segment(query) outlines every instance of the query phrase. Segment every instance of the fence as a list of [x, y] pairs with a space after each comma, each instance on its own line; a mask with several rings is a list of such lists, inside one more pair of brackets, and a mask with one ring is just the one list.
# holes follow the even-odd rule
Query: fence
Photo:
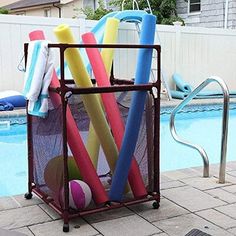
[[[171, 88], [175, 87], [171, 79], [172, 74], [176, 72], [180, 73], [186, 81], [195, 86], [211, 75], [216, 75], [224, 79], [231, 90], [236, 90], [236, 73], [235, 69], [236, 55], [236, 31], [223, 29], [211, 29], [192, 27], [169, 26], [157, 25], [156, 41], [161, 42], [162, 50], [162, 71]], [[23, 44], [28, 41], [28, 34], [33, 30], [39, 29], [44, 30], [46, 37], [53, 42], [57, 41], [52, 31], [58, 24], [65, 23], [70, 25], [78, 42], [81, 34], [91, 29], [97, 23], [94, 21], [90, 21], [83, 19], [65, 19], [6, 15], [0, 15], [0, 91], [9, 89], [22, 91], [23, 85], [23, 72], [20, 72], [17, 67], [23, 55]], [[123, 50], [116, 53], [115, 73], [121, 77], [134, 77], [136, 52], [129, 50]], [[138, 35], [134, 24], [128, 23], [121, 23], [119, 30], [119, 36], [118, 41], [121, 43], [138, 43]]]

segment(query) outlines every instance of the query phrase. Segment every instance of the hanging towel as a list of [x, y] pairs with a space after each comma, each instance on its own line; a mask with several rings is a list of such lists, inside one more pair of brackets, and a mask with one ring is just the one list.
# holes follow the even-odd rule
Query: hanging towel
[[52, 54], [51, 49], [48, 48], [48, 41], [44, 40], [39, 40], [37, 41], [33, 41], [29, 43], [28, 50], [27, 64], [25, 76], [24, 80], [25, 84], [23, 93], [28, 101], [28, 112], [29, 114], [41, 117], [46, 117], [48, 113], [48, 88], [50, 84], [52, 78], [53, 68], [53, 58]]

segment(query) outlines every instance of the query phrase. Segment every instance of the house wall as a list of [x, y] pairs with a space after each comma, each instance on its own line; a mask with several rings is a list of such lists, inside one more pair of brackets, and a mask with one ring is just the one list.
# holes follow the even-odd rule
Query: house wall
[[[162, 52], [162, 72], [164, 77], [167, 81], [171, 88], [175, 88], [171, 78], [173, 73], [177, 72], [181, 74], [185, 80], [195, 87], [210, 75], [219, 76], [226, 81], [230, 89], [236, 90], [236, 72], [235, 68], [236, 54], [236, 30], [215, 29], [192, 27], [157, 25], [156, 43], [161, 42]], [[52, 30], [59, 24], [64, 23], [70, 25], [78, 42], [80, 42], [80, 37], [81, 33], [89, 31], [98, 22], [81, 19], [65, 19], [53, 18], [4, 15], [0, 15], [0, 26], [1, 30], [0, 45], [0, 91], [8, 89], [13, 89], [18, 91], [22, 91], [24, 81], [23, 80], [24, 73], [19, 71], [17, 67], [23, 55], [23, 44], [28, 41], [28, 34], [33, 30], [43, 29], [48, 39], [53, 42], [57, 42]], [[123, 78], [134, 78], [136, 63], [136, 59], [137, 51], [123, 49], [115, 52], [115, 76]], [[121, 23], [119, 29], [118, 43], [138, 43], [138, 35], [134, 24], [130, 23]], [[55, 64], [58, 64], [58, 52], [54, 50], [55, 58]], [[154, 57], [153, 66], [157, 64]]]
[[[61, 17], [64, 18], [72, 18], [78, 16], [82, 14], [83, 13], [79, 11], [75, 11], [75, 8], [80, 9], [84, 8], [83, 7], [83, 1], [81, 0], [74, 0], [74, 1], [64, 4], [60, 6], [61, 10]], [[56, 7], [50, 5], [46, 6], [46, 5], [41, 8], [30, 8], [20, 11], [14, 11], [10, 14], [15, 15], [24, 12], [26, 16], [44, 16], [44, 10], [46, 9], [50, 9], [51, 13], [51, 17], [59, 17], [59, 9]]]
[[[223, 28], [224, 26], [225, 14], [225, 0], [207, 0], [201, 1], [201, 13], [188, 14], [188, 3], [184, 0], [178, 0], [176, 1], [177, 11], [178, 15], [184, 19], [186, 25], [191, 26], [205, 27], [214, 28]], [[236, 28], [236, 4], [235, 0], [229, 0], [228, 17], [228, 28], [232, 28], [230, 29]]]

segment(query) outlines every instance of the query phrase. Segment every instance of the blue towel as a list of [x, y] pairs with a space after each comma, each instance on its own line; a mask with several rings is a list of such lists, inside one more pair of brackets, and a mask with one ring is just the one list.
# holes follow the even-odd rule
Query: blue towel
[[28, 112], [29, 114], [41, 117], [46, 117], [48, 113], [48, 88], [50, 84], [52, 78], [53, 68], [53, 60], [51, 51], [48, 47], [48, 41], [42, 40], [37, 41], [33, 41], [29, 43], [28, 50], [28, 57], [26, 70], [25, 77], [25, 84], [23, 93], [26, 98], [29, 102], [28, 103]]

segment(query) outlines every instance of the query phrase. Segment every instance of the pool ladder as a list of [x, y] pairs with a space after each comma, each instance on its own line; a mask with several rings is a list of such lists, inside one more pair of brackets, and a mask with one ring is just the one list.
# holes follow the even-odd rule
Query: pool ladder
[[203, 169], [203, 177], [209, 177], [209, 160], [207, 154], [204, 149], [200, 146], [199, 145], [191, 144], [189, 141], [185, 140], [178, 135], [175, 128], [175, 117], [178, 111], [179, 111], [185, 107], [199, 92], [209, 84], [213, 82], [215, 82], [219, 84], [222, 90], [223, 94], [223, 104], [222, 125], [221, 148], [220, 164], [219, 175], [219, 183], [225, 183], [226, 156], [227, 148], [228, 127], [229, 111], [229, 91], [226, 84], [225, 83], [222, 79], [216, 76], [211, 76], [203, 82], [195, 89], [178, 105], [174, 108], [171, 114], [170, 121], [170, 130], [173, 137], [176, 141], [184, 145], [192, 148], [197, 150], [200, 154], [202, 157], [204, 166]]

